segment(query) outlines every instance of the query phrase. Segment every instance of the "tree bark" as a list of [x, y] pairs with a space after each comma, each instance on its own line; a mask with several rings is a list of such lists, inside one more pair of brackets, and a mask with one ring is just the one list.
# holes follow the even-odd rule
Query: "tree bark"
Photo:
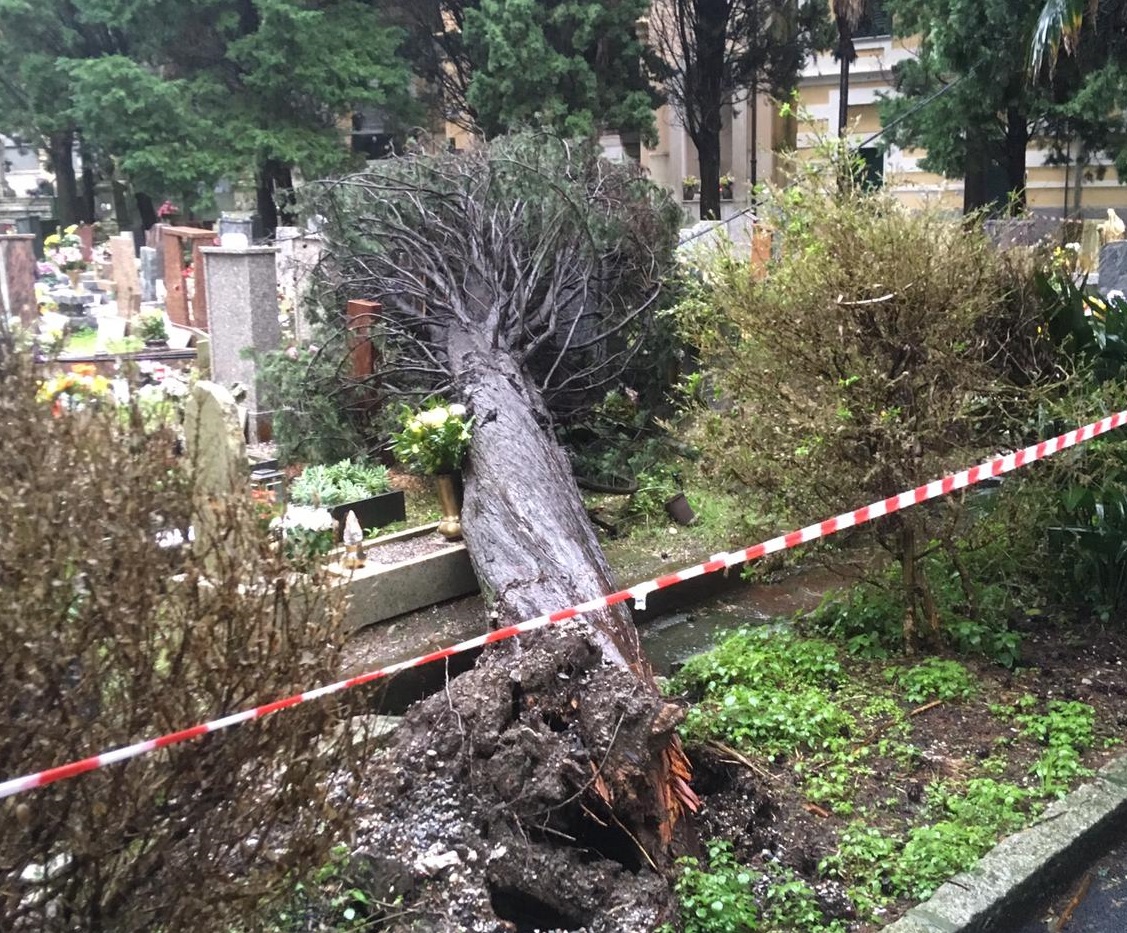
[[1017, 107], [1012, 106], [1007, 109], [1007, 121], [1005, 145], [1005, 167], [1009, 194], [1009, 209], [1010, 213], [1021, 213], [1026, 205], [1026, 160], [1029, 137], [1028, 125], [1024, 111]]
[[720, 139], [721, 123], [719, 111], [713, 115], [709, 115], [705, 125], [696, 135], [694, 140], [698, 153], [701, 181], [700, 220], [719, 220], [721, 215], [720, 183], [721, 149]]
[[144, 192], [135, 192], [134, 198], [141, 223], [142, 229], [147, 231], [157, 223], [159, 219], [151, 196]]
[[850, 60], [847, 54], [842, 54], [840, 60], [839, 97], [838, 130], [838, 136], [844, 138], [847, 132], [848, 124], [849, 91], [850, 75]]
[[59, 225], [64, 228], [79, 223], [79, 210], [77, 182], [73, 159], [74, 132], [69, 130], [51, 134], [48, 138], [48, 155], [52, 170], [55, 176], [56, 212]]
[[264, 234], [273, 237], [279, 225], [292, 225], [296, 217], [288, 201], [293, 189], [292, 171], [290, 167], [275, 159], [266, 159], [259, 171], [256, 192], [256, 201], [258, 213], [262, 221]]
[[[675, 734], [683, 712], [660, 696], [627, 609], [622, 604], [487, 648], [474, 670], [450, 682], [445, 692], [413, 707], [401, 731], [394, 770], [372, 782], [382, 787], [380, 831], [367, 845], [387, 854], [391, 876], [437, 842], [447, 848], [474, 852], [454, 876], [429, 882], [412, 905], [449, 918], [434, 930], [461, 930], [488, 920], [498, 929], [539, 927], [600, 930], [649, 929], [671, 918], [672, 904], [665, 876], [675, 856], [695, 848], [691, 825], [682, 811], [696, 807], [687, 763]], [[463, 534], [483, 590], [500, 626], [531, 618], [616, 590], [614, 578], [592, 531], [567, 460], [555, 441], [548, 412], [516, 355], [492, 345], [480, 329], [452, 324], [447, 339], [451, 370], [474, 416], [473, 442], [465, 471]], [[417, 827], [435, 827], [433, 839]]]
[[87, 224], [94, 224], [96, 220], [96, 183], [93, 156], [84, 140], [80, 136], [80, 149], [82, 160], [82, 187], [80, 220]]

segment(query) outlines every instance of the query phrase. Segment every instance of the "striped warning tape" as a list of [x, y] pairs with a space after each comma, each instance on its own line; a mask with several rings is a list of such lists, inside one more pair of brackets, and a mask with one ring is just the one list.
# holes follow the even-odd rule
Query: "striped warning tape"
[[713, 555], [708, 561], [615, 592], [488, 633], [424, 655], [189, 728], [119, 748], [53, 768], [0, 782], [0, 799], [43, 786], [250, 721], [296, 705], [388, 677], [405, 670], [421, 666], [631, 600], [642, 609], [649, 593], [830, 535], [1000, 475], [1089, 440], [1127, 423], [1127, 410], [1021, 450], [983, 462], [971, 468], [744, 549]]

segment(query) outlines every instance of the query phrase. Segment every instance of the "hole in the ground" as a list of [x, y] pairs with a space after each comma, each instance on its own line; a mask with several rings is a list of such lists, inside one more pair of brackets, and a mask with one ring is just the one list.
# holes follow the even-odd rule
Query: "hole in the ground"
[[600, 825], [590, 818], [581, 818], [579, 825], [573, 828], [576, 838], [576, 846], [590, 850], [602, 857], [616, 862], [632, 873], [636, 873], [642, 869], [642, 855], [633, 839], [623, 830], [612, 823], [605, 826]]
[[565, 913], [526, 892], [514, 888], [501, 885], [490, 885], [491, 906], [497, 918], [515, 924], [517, 933], [536, 933], [536, 931], [554, 929], [577, 930], [583, 927], [584, 920]]
[[546, 709], [542, 711], [542, 719], [552, 732], [557, 733], [564, 733], [569, 727], [569, 722], [559, 711], [552, 709]]

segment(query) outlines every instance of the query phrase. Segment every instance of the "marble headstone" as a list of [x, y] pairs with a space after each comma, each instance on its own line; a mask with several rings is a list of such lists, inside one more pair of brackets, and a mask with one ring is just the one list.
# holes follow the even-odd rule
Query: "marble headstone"
[[208, 381], [199, 381], [194, 386], [186, 404], [184, 425], [186, 448], [193, 480], [193, 526], [195, 534], [194, 547], [209, 569], [217, 569], [226, 558], [237, 555], [240, 544], [228, 535], [228, 503], [235, 496], [245, 495], [249, 487], [249, 467], [238, 405], [232, 395], [224, 386]]
[[34, 286], [36, 279], [35, 234], [0, 234], [0, 313], [19, 318], [22, 326], [33, 327], [37, 319], [37, 304]]
[[157, 280], [161, 277], [160, 256], [158, 249], [143, 245], [140, 249], [140, 289], [142, 302], [153, 302], [157, 300]]
[[1100, 289], [1105, 295], [1112, 291], [1119, 291], [1127, 294], [1127, 240], [1120, 240], [1107, 243], [1100, 249], [1098, 274]]

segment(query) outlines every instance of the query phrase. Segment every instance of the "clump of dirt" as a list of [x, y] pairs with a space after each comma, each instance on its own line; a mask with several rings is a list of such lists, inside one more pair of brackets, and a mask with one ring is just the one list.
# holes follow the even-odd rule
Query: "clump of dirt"
[[356, 836], [374, 897], [389, 903], [402, 896], [398, 919], [386, 921], [387, 930], [478, 931], [588, 930], [592, 933], [651, 929], [673, 916], [669, 887], [654, 860], [664, 856], [644, 850], [637, 830], [655, 817], [642, 811], [651, 760], [667, 744], [680, 717], [626, 669], [605, 663], [587, 631], [570, 625], [495, 647], [475, 667], [408, 712], [393, 749], [373, 766]]

